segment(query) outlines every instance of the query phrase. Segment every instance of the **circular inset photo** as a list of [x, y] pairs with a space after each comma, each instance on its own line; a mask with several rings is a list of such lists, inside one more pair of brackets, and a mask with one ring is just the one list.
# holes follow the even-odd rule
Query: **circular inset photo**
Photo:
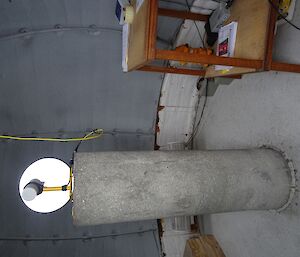
[[60, 187], [68, 184], [70, 179], [70, 168], [67, 164], [62, 161], [58, 159], [52, 158], [43, 158], [31, 164], [24, 172], [20, 180], [19, 185], [19, 192], [22, 199], [26, 206], [32, 210], [36, 212], [43, 213], [49, 213], [57, 210], [64, 206], [68, 202], [70, 198], [70, 191], [66, 190], [67, 191], [58, 190], [60, 191], [43, 191], [43, 187]]

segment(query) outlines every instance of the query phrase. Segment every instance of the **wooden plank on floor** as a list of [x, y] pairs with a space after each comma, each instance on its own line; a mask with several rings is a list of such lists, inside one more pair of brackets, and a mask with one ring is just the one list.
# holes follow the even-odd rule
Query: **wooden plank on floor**
[[213, 235], [203, 235], [205, 236], [201, 236], [193, 238], [192, 238], [187, 241], [185, 250], [184, 257], [226, 257], [222, 249]]

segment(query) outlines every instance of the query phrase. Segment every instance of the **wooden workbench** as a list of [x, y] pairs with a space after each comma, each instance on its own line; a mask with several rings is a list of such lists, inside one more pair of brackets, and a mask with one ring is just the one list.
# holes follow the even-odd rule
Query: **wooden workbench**
[[[221, 57], [214, 55], [209, 55], [186, 53], [173, 50], [164, 50], [156, 48], [157, 19], [159, 15], [206, 22], [209, 16], [188, 12], [158, 8], [158, 0], [144, 0], [138, 11], [136, 9], [136, 4], [137, 0], [133, 0], [132, 3], [136, 11], [135, 17], [133, 23], [129, 26], [128, 47], [127, 63], [128, 71], [139, 70], [157, 72], [185, 74], [207, 77], [225, 76], [236, 75], [267, 70], [272, 70], [294, 72], [300, 72], [300, 65], [296, 64], [281, 63], [272, 61], [272, 53], [273, 47], [275, 26], [277, 18], [277, 13], [267, 0], [235, 0], [231, 8], [231, 16], [227, 23], [234, 21], [238, 21], [238, 28], [235, 48], [234, 57]], [[182, 68], [158, 66], [150, 66], [151, 62], [155, 60], [172, 60], [186, 62], [190, 62], [211, 65], [205, 70], [194, 70]], [[215, 71], [214, 65], [225, 65], [235, 67], [227, 71]]]
[[[269, 13], [271, 9], [270, 8], [268, 0], [236, 0], [230, 9], [231, 15], [229, 19], [225, 24], [227, 24], [233, 21], [238, 23], [236, 42], [235, 46], [234, 57], [241, 58], [256, 60], [264, 60], [265, 55], [266, 47], [268, 24]], [[229, 70], [222, 70], [216, 71], [214, 64], [213, 66], [208, 67], [206, 73], [206, 77], [214, 77], [226, 75], [239, 74], [254, 72], [256, 71], [256, 69], [250, 68], [234, 67]]]

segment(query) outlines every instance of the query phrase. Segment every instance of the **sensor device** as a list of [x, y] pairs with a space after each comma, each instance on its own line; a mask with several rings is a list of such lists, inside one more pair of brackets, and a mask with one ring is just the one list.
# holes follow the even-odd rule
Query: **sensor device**
[[134, 10], [133, 6], [130, 5], [130, 1], [126, 0], [118, 0], [116, 3], [115, 14], [120, 25], [124, 25], [126, 23], [130, 24], [133, 22], [134, 16]]
[[19, 193], [22, 200], [27, 207], [36, 212], [43, 213], [47, 213], [55, 211], [59, 209], [65, 205], [70, 199], [70, 191], [66, 190], [66, 191], [61, 190], [57, 191], [46, 191], [45, 189], [50, 187], [50, 188], [58, 186], [63, 187], [60, 185], [67, 185], [70, 180], [70, 168], [67, 164], [62, 161], [58, 159], [52, 158], [44, 158], [38, 160], [34, 162], [26, 169], [21, 177], [19, 184]]

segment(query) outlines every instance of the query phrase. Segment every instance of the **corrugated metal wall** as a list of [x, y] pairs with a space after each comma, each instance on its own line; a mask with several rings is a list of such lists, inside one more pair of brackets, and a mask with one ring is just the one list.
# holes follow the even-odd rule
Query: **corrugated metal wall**
[[[0, 134], [11, 134], [70, 137], [82, 135], [83, 132], [93, 128], [103, 128], [107, 133], [99, 140], [82, 144], [81, 151], [120, 150], [152, 150], [154, 145], [154, 131], [161, 80], [161, 74], [135, 72], [124, 74], [121, 70], [121, 30], [114, 17], [114, 9], [115, 1], [99, 0], [30, 0], [4, 0], [0, 4]], [[25, 207], [18, 194], [18, 182], [23, 172], [29, 164], [42, 157], [56, 157], [68, 162], [76, 144], [71, 143], [22, 142], [0, 141], [0, 256], [133, 256], [159, 256], [156, 221], [77, 228], [72, 225], [70, 203], [59, 211], [49, 214], [37, 214]], [[160, 28], [160, 35], [171, 29], [171, 35], [177, 28], [171, 23]], [[78, 237], [94, 236], [98, 239], [74, 240]], [[13, 240], [20, 238], [32, 238], [33, 241]], [[48, 240], [54, 238], [58, 238], [66, 240]], [[41, 238], [48, 239], [40, 242]]]
[[[55, 212], [47, 214], [41, 214], [33, 212], [23, 204], [18, 192], [18, 183], [23, 171], [32, 161], [46, 156], [59, 158], [66, 162], [71, 159], [71, 154], [74, 148], [74, 144], [38, 142], [40, 143], [16, 142], [0, 143], [0, 186], [1, 190], [0, 197], [0, 256], [100, 256], [158, 256], [157, 235], [156, 231], [157, 227], [155, 221], [120, 224], [106, 225], [91, 227], [74, 227], [72, 223], [71, 210], [71, 203], [61, 209]], [[153, 140], [151, 136], [146, 136], [138, 137], [135, 135], [116, 135], [114, 136], [106, 135], [93, 145], [83, 145], [82, 150], [103, 149], [118, 149], [122, 150], [142, 148], [146, 148], [150, 149], [153, 144]], [[53, 240], [37, 241], [2, 241], [3, 238], [27, 237], [32, 239], [53, 238], [71, 239], [75, 237], [85, 237], [96, 236], [100, 238], [88, 240], [71, 240], [57, 241]]]

